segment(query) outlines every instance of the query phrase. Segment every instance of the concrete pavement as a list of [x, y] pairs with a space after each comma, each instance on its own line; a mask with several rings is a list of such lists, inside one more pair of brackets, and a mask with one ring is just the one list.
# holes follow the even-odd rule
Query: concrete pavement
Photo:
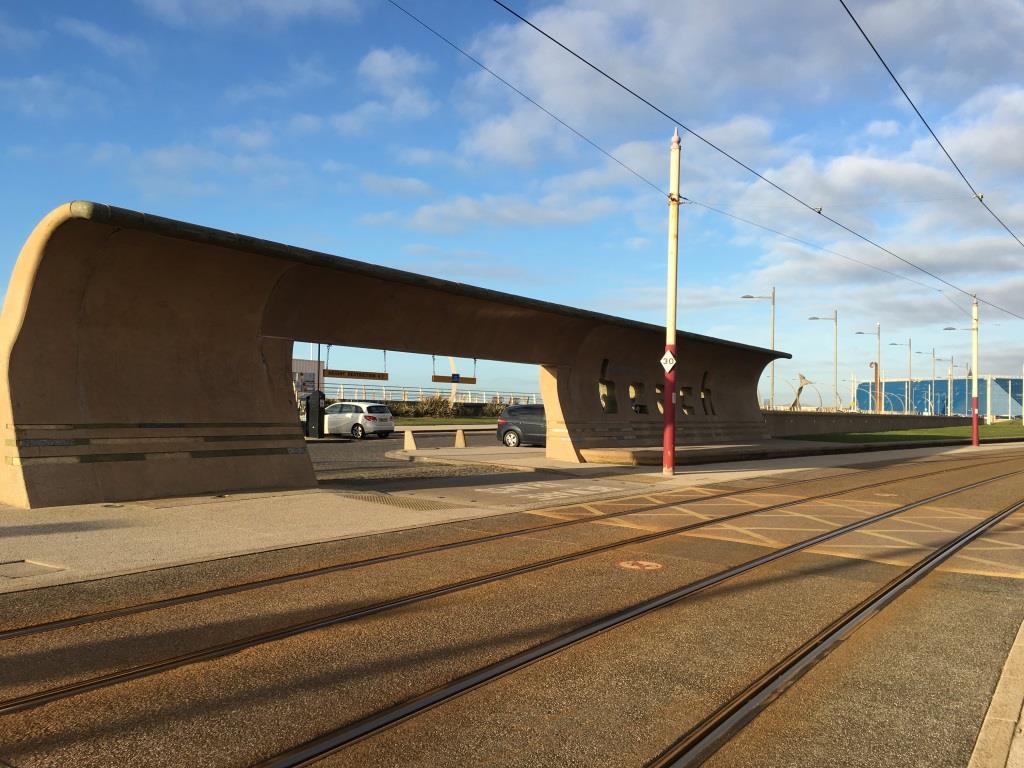
[[[581, 501], [746, 481], [757, 476], [778, 477], [803, 472], [849, 472], [879, 460], [868, 454], [808, 457], [757, 462], [736, 462], [681, 470], [677, 476], [667, 479], [647, 468], [582, 465], [545, 459], [541, 449], [508, 449], [495, 445], [463, 449], [429, 449], [422, 451], [443, 464], [457, 464], [455, 473], [402, 476], [403, 462], [370, 460], [371, 478], [352, 480], [354, 459], [341, 459], [342, 471], [328, 444], [311, 447], [322, 486], [317, 490], [236, 494], [24, 510], [0, 506], [0, 593], [118, 575], [243, 554], [520, 511], [541, 510]], [[940, 449], [908, 449], [885, 453], [885, 459], [900, 462], [940, 455]], [[987, 456], [1010, 450], [1010, 445], [979, 448]], [[387, 441], [366, 446], [384, 452]], [[950, 456], [971, 456], [962, 450], [947, 452]], [[338, 450], [349, 450], [339, 441]]]
[[[450, 540], [633, 509], [635, 513], [274, 587], [0, 645], [0, 698], [290, 623], [530, 562], [820, 491], [864, 484], [858, 468], [893, 477], [932, 469], [908, 461], [937, 459], [932, 476], [752, 516], [601, 554], [358, 622], [332, 628], [0, 719], [0, 760], [16, 766], [166, 764], [168, 754], [188, 763], [245, 764], [513, 651], [609, 611], [806, 536], [978, 476], [1024, 467], [1010, 446], [947, 453], [914, 449], [884, 454], [775, 460], [759, 466], [707, 465], [667, 480], [645, 468], [523, 466], [537, 457], [493, 447], [521, 464], [461, 464], [464, 474], [327, 481], [319, 491], [58, 509], [2, 542], [55, 547], [152, 560], [131, 575], [0, 595], [4, 625], [12, 626]], [[326, 765], [638, 765], [664, 740], [840, 607], [878, 586], [921, 551], [1022, 494], [1019, 479], [958, 495], [813, 550], [524, 671], [333, 757]], [[769, 731], [770, 753], [754, 732], [716, 765], [810, 765], [804, 751], [822, 764], [897, 765], [965, 765], [983, 719], [1008, 721], [1017, 684], [1007, 657], [1024, 615], [1024, 529], [1018, 518], [956, 558], [906, 610], [905, 619], [883, 621], [836, 672], [805, 680], [807, 690], [776, 702], [821, 700], [813, 717], [790, 709], [782, 728]], [[819, 478], [810, 484], [694, 503], [683, 501], [715, 487], [756, 487], [793, 478]], [[175, 530], [188, 565], [154, 570], [152, 562], [173, 552]], [[263, 551], [210, 560], [210, 552], [251, 545], [255, 536]], [[1002, 674], [1010, 703], [997, 707], [991, 693]], [[1002, 461], [984, 470], [971, 468], [972, 459]], [[28, 586], [55, 574], [12, 578]], [[654, 571], [625, 567], [636, 560], [656, 564]], [[74, 568], [79, 577], [92, 566], [84, 555]]]

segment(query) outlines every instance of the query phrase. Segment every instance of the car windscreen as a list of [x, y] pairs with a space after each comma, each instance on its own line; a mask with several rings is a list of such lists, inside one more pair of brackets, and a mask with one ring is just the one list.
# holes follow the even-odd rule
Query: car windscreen
[[372, 405], [367, 407], [367, 412], [373, 414], [388, 414], [390, 413], [389, 409], [385, 406], [381, 405]]

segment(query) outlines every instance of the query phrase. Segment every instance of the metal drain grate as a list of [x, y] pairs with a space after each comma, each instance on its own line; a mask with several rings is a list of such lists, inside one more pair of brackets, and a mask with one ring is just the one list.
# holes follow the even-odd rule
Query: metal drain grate
[[57, 566], [53, 566], [27, 560], [12, 561], [0, 562], [0, 577], [12, 579], [22, 578], [46, 574], [64, 570], [64, 568]]
[[406, 509], [420, 511], [455, 509], [466, 505], [433, 500], [393, 495], [382, 493], [339, 493], [338, 495], [348, 499], [374, 503]]

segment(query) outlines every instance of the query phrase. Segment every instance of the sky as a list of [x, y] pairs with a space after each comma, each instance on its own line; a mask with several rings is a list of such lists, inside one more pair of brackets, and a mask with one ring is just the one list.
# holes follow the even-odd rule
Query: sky
[[[90, 4], [38, 0], [0, 5], [0, 170], [3, 176], [0, 265], [4, 286], [26, 236], [45, 212], [70, 199], [88, 199], [402, 269], [654, 323], [664, 322], [666, 199], [382, 0], [128, 0]], [[703, 136], [836, 219], [971, 293], [1024, 315], [1024, 251], [980, 206], [905, 102], [838, 2], [796, 3], [786, 0], [654, 3], [637, 0], [509, 0], [517, 10]], [[814, 249], [689, 204], [681, 212], [679, 325], [681, 329], [767, 347], [769, 302], [738, 298], [777, 291], [776, 347], [794, 356], [776, 367], [778, 401], [789, 400], [800, 372], [814, 382], [829, 404], [832, 373], [832, 325], [806, 319], [839, 312], [840, 396], [848, 398], [851, 378], [867, 379], [880, 323], [885, 377], [905, 377], [907, 348], [890, 345], [913, 340], [915, 376], [930, 374], [931, 355], [967, 362], [971, 335], [943, 327], [969, 327], [968, 298], [838, 229], [684, 133], [681, 194], [822, 247]], [[850, 0], [852, 10], [969, 179], [1010, 227], [1024, 238], [1024, 4], [1016, 0]], [[399, 0], [406, 8], [661, 189], [667, 189], [669, 141], [675, 126], [487, 0]], [[982, 373], [1019, 374], [1024, 360], [1024, 322], [982, 305]], [[535, 368], [482, 362], [480, 388], [538, 391]], [[414, 385], [429, 382], [430, 358], [389, 354], [391, 382]], [[380, 353], [334, 348], [332, 367], [379, 370]], [[864, 261], [907, 279], [847, 261], [827, 250]]]

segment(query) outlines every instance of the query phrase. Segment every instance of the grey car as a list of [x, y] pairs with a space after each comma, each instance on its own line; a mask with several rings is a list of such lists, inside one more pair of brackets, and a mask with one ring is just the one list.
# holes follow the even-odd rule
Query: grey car
[[546, 421], [544, 405], [517, 405], [506, 408], [498, 418], [497, 437], [498, 441], [509, 447], [517, 447], [524, 444], [532, 444], [542, 446], [546, 445]]

